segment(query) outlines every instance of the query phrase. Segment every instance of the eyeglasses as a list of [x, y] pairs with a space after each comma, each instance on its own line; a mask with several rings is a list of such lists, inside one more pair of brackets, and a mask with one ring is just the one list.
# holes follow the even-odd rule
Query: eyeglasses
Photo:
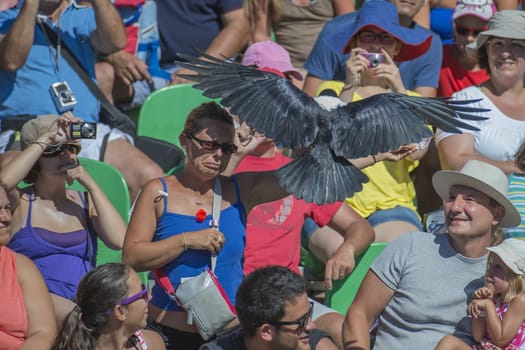
[[394, 44], [396, 39], [390, 35], [388, 33], [384, 32], [377, 34], [373, 32], [369, 31], [363, 31], [358, 33], [358, 38], [361, 42], [369, 44], [373, 43], [378, 39], [382, 44], [387, 45], [392, 45]]
[[64, 151], [68, 151], [71, 154], [75, 154], [75, 155], [79, 153], [79, 150], [77, 146], [72, 144], [59, 144], [61, 145], [47, 147], [43, 152], [42, 156], [46, 158], [50, 158], [55, 157], [61, 155]]
[[143, 283], [141, 286], [141, 290], [137, 293], [119, 302], [118, 305], [128, 305], [142, 298], [147, 302], [149, 302], [149, 292], [147, 288]]
[[312, 317], [314, 304], [311, 300], [309, 303], [309, 309], [307, 313], [306, 313], [298, 319], [294, 321], [282, 321], [274, 322], [273, 324], [278, 327], [285, 325], [298, 325], [297, 329], [293, 330], [292, 332], [297, 335], [301, 334], [305, 331], [308, 324]]
[[456, 33], [463, 36], [468, 36], [470, 35], [474, 37], [476, 37], [482, 32], [487, 30], [489, 28], [487, 27], [477, 28], [479, 29], [470, 28], [458, 25], [457, 23], [455, 26]]
[[185, 135], [191, 139], [197, 142], [204, 150], [209, 151], [215, 151], [220, 148], [223, 153], [228, 154], [236, 153], [237, 151], [237, 146], [233, 144], [223, 143], [222, 144], [215, 141], [212, 141], [202, 140], [193, 135], [187, 131], [184, 131]]

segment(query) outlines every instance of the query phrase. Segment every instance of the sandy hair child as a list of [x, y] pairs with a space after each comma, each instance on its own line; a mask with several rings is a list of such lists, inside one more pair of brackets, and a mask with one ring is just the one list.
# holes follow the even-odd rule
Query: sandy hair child
[[471, 347], [455, 336], [445, 336], [435, 349], [440, 350], [463, 349], [503, 349], [507, 350], [520, 349], [525, 349], [525, 241], [510, 238], [505, 240], [499, 245], [487, 248], [490, 252], [488, 257], [485, 286], [475, 291], [472, 296], [472, 300], [467, 309], [468, 315], [472, 317], [472, 335], [477, 344]]

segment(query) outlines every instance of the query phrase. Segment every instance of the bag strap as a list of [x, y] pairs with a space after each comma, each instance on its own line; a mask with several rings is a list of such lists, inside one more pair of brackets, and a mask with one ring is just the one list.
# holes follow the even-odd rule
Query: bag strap
[[[214, 187], [214, 191], [212, 207], [212, 222], [211, 224], [212, 228], [219, 229], [219, 222], [221, 210], [222, 198], [222, 186], [219, 177], [217, 177]], [[217, 257], [214, 253], [211, 256], [211, 269], [214, 273], [216, 264]]]
[[[60, 50], [61, 55], [80, 78], [89, 90], [101, 104], [101, 107], [110, 113], [113, 118], [118, 118], [122, 116], [120, 110], [111, 103], [90, 76], [80, 62], [67, 45], [63, 42], [61, 42], [62, 51]], [[57, 47], [58, 41], [58, 36], [54, 30], [50, 27], [48, 23], [41, 21], [41, 23], [51, 44], [55, 47]], [[126, 123], [134, 123], [130, 119], [125, 121], [119, 121]]]

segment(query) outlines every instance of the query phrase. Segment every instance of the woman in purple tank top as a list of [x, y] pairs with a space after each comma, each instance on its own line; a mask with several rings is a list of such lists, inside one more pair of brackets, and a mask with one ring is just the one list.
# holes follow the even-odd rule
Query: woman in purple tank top
[[[69, 114], [61, 116], [50, 115], [32, 119], [24, 125], [21, 131], [21, 144], [23, 151], [17, 154], [0, 173], [0, 181], [8, 188], [13, 214], [10, 248], [30, 258], [39, 269], [52, 296], [59, 324], [74, 305], [70, 300], [75, 294], [79, 280], [95, 265], [96, 249], [96, 236], [100, 237], [109, 248], [121, 249], [126, 229], [124, 221], [91, 176], [78, 163], [77, 155], [81, 149], [79, 143], [69, 137], [69, 124], [80, 121]], [[66, 182], [71, 184], [75, 179], [87, 189], [87, 194], [65, 189]], [[20, 190], [17, 185], [22, 179], [33, 185]]]
[[[164, 178], [150, 180], [144, 187], [138, 198], [129, 223], [123, 250], [123, 261], [130, 264], [138, 271], [143, 271], [159, 269], [166, 275], [174, 288], [178, 288], [181, 278], [195, 276], [210, 265], [211, 254], [217, 255], [216, 274], [229, 299], [235, 304], [235, 294], [243, 277], [242, 266], [245, 237], [245, 216], [257, 204], [273, 201], [288, 195], [279, 185], [274, 172], [243, 173], [230, 177], [219, 176], [231, 173], [242, 157], [267, 139], [256, 135], [244, 148], [236, 136], [233, 121], [229, 113], [215, 102], [201, 104], [188, 115], [184, 130], [178, 138], [186, 153], [186, 164], [182, 171]], [[176, 304], [158, 283], [153, 288], [149, 310], [150, 326], [163, 333], [168, 349], [198, 349], [203, 342], [195, 327], [187, 323], [187, 313]], [[212, 227], [212, 211], [215, 185], [217, 181], [222, 185], [222, 192], [220, 221], [217, 228]]]

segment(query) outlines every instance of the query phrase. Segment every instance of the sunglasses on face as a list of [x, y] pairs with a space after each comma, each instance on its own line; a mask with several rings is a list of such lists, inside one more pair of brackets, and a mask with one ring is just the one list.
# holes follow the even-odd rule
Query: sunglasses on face
[[456, 26], [455, 26], [457, 34], [464, 36], [471, 36], [476, 37], [482, 32], [487, 30], [489, 28], [487, 27], [477, 28], [479, 29], [470, 28], [458, 25], [457, 23]]
[[292, 331], [294, 334], [299, 335], [303, 333], [305, 331], [308, 324], [312, 317], [314, 303], [310, 301], [309, 304], [309, 309], [307, 313], [306, 313], [298, 319], [294, 321], [283, 321], [275, 322], [274, 325], [278, 327], [286, 325], [299, 325], [296, 329]]
[[388, 34], [389, 33], [384, 32], [377, 34], [373, 32], [369, 31], [363, 31], [359, 33], [358, 32], [358, 37], [361, 42], [369, 44], [373, 43], [378, 39], [380, 43], [386, 45], [390, 45], [394, 44], [396, 39]]
[[137, 293], [119, 302], [118, 305], [128, 305], [142, 298], [147, 302], [149, 302], [149, 292], [147, 288], [143, 283], [141, 286], [141, 290]]
[[203, 140], [198, 138], [192, 134], [186, 131], [185, 130], [185, 135], [199, 144], [201, 148], [205, 149], [204, 150], [213, 152], [220, 148], [223, 153], [225, 154], [229, 154], [236, 153], [237, 151], [237, 146], [233, 144], [223, 143], [222, 144], [215, 141], [211, 141]]
[[62, 145], [55, 146], [51, 146], [46, 148], [43, 153], [42, 156], [48, 158], [60, 156], [65, 150], [71, 154], [75, 154], [75, 155], [79, 153], [78, 147], [74, 145], [70, 144], [60, 144]]

